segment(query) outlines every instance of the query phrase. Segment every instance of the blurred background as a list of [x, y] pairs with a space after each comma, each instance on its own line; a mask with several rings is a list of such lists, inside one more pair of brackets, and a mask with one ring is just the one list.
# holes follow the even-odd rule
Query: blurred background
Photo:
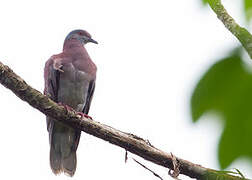
[[[125, 1], [111, 0], [104, 1], [94, 0], [52, 1], [11, 0], [0, 2], [0, 61], [9, 66], [28, 83], [35, 88], [42, 92], [44, 87], [43, 70], [46, 61], [50, 56], [61, 52], [65, 36], [74, 29], [86, 29], [99, 44], [88, 44], [86, 47], [91, 57], [98, 67], [97, 84], [90, 112], [93, 119], [123, 131], [135, 134], [149, 141], [158, 148], [182, 158], [209, 168], [230, 170], [239, 169], [247, 178], [252, 178], [251, 158], [252, 154], [251, 140], [252, 136], [251, 92], [252, 88], [251, 67], [251, 61], [246, 53], [240, 48], [240, 44], [237, 40], [222, 24], [208, 5], [203, 5], [202, 1], [132, 0]], [[0, 99], [1, 118], [0, 135], [1, 139], [0, 160], [1, 177], [9, 179], [24, 177], [28, 179], [119, 179], [157, 179], [152, 174], [134, 162], [130, 157], [134, 157], [165, 179], [172, 179], [168, 175], [168, 170], [129, 154], [129, 160], [125, 165], [124, 160], [125, 151], [104, 141], [83, 133], [80, 142], [77, 153], [78, 159], [76, 175], [72, 178], [64, 176], [53, 176], [49, 164], [49, 141], [46, 126], [45, 116], [22, 101], [4, 87], [0, 85]], [[251, 4], [249, 0], [239, 1], [223, 0], [224, 6], [239, 24], [249, 29], [250, 10]], [[179, 179], [191, 179], [181, 175]]]

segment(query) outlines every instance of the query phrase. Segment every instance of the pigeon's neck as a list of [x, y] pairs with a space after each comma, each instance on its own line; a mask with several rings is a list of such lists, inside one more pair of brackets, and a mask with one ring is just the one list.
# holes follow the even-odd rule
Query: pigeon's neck
[[74, 51], [79, 50], [80, 50], [80, 51], [84, 49], [84, 47], [80, 41], [75, 39], [70, 39], [72, 40], [68, 40], [64, 42], [63, 51], [74, 50]]

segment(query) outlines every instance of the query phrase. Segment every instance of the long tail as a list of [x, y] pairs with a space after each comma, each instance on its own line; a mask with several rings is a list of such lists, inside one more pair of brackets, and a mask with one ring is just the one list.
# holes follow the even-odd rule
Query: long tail
[[72, 177], [74, 174], [76, 170], [77, 160], [76, 156], [76, 152], [72, 152], [66, 157], [62, 157], [61, 153], [57, 152], [56, 152], [54, 148], [51, 148], [50, 153], [50, 162], [51, 168], [54, 174], [59, 174], [63, 172]]
[[76, 155], [76, 151], [78, 146], [80, 135], [80, 131], [77, 131], [70, 127], [64, 125], [60, 123], [54, 122], [54, 123], [50, 132], [49, 130], [50, 140], [50, 165], [52, 170], [56, 175], [63, 172], [69, 176], [73, 176], [76, 170], [77, 160]]

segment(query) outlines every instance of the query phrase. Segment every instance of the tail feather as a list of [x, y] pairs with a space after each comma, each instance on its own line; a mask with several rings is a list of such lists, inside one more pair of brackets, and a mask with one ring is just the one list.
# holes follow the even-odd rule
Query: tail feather
[[79, 140], [80, 134], [79, 132], [73, 129], [68, 127], [66, 132], [62, 134], [61, 135], [61, 143], [60, 147], [61, 153], [61, 167], [63, 172], [68, 175], [72, 177], [74, 175], [76, 168], [77, 163], [76, 152]]
[[52, 170], [54, 174], [65, 173], [66, 175], [73, 176], [76, 170], [77, 160], [76, 155], [76, 151], [78, 146], [80, 135], [80, 131], [77, 131], [74, 129], [65, 125], [56, 122], [50, 127], [49, 131], [50, 147], [50, 165]]
[[61, 154], [60, 152], [56, 152], [55, 148], [51, 146], [50, 151], [50, 165], [52, 170], [55, 175], [56, 173], [56, 175], [61, 173], [62, 169], [61, 168]]
[[71, 152], [68, 157], [67, 157], [61, 159], [62, 164], [60, 165], [62, 165], [62, 169], [64, 173], [72, 177], [74, 174], [76, 170], [77, 159], [76, 156], [76, 152]]
[[76, 152], [72, 152], [66, 157], [62, 157], [60, 152], [56, 152], [54, 148], [52, 147], [51, 146], [50, 155], [50, 165], [52, 170], [55, 175], [57, 175], [63, 172], [68, 175], [72, 177], [75, 174], [76, 168], [77, 163]]

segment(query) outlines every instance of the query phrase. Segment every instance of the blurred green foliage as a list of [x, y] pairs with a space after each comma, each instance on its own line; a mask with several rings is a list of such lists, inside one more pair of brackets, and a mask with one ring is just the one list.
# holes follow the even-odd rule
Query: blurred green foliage
[[[252, 16], [252, 0], [244, 0], [244, 6], [246, 18], [248, 21], [251, 20]], [[206, 0], [202, 0], [204, 1]]]
[[[198, 121], [203, 114], [207, 112], [215, 112], [219, 115], [224, 127], [219, 143], [218, 150], [218, 155], [219, 163], [222, 169], [226, 168], [235, 160], [241, 157], [245, 157], [252, 160], [252, 73], [247, 70], [252, 67], [244, 68], [249, 65], [243, 63], [241, 55], [241, 47], [231, 50], [226, 58], [219, 59], [215, 64], [211, 66], [201, 78], [194, 90], [191, 100], [191, 109], [192, 117], [194, 122]], [[252, 0], [243, 0], [244, 6], [244, 14], [248, 22], [252, 19]], [[208, 0], [201, 0], [206, 5]], [[217, 17], [215, 21], [218, 21]], [[232, 12], [230, 12], [231, 16]]]
[[206, 5], [208, 0], [202, 0], [203, 4]]
[[225, 168], [233, 162], [237, 157], [247, 157], [252, 158], [252, 74], [243, 68], [245, 65], [242, 60], [240, 55], [240, 51], [235, 49], [230, 56], [220, 60], [210, 68], [198, 83], [193, 93], [191, 101], [191, 108], [193, 120], [195, 123], [205, 112], [214, 111], [221, 115], [221, 118], [224, 124], [224, 130], [219, 142], [218, 155], [221, 168]]

